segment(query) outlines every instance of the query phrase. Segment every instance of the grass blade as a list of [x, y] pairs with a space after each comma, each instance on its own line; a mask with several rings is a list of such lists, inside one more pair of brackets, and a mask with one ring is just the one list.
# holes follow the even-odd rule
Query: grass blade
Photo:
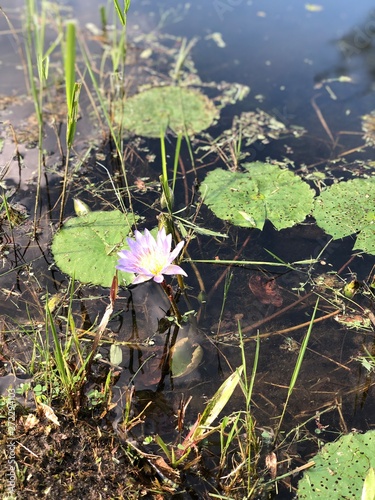
[[219, 415], [229, 400], [240, 380], [243, 370], [243, 366], [241, 366], [226, 379], [216, 392], [215, 394], [205, 408], [203, 412], [198, 426], [191, 437], [191, 440], [196, 442], [204, 433], [207, 427], [210, 427], [214, 421]]
[[66, 98], [68, 111], [68, 115], [71, 115], [73, 110], [74, 95], [75, 73], [76, 42], [76, 37], [75, 22], [68, 22], [66, 29], [66, 44], [65, 51], [64, 68], [65, 72], [66, 94]]
[[286, 400], [283, 409], [275, 434], [275, 442], [279, 432], [283, 421], [288, 404], [291, 395], [294, 389], [302, 364], [307, 347], [312, 330], [315, 317], [319, 302], [319, 296], [316, 302], [310, 322], [308, 329], [302, 343], [289, 385]]

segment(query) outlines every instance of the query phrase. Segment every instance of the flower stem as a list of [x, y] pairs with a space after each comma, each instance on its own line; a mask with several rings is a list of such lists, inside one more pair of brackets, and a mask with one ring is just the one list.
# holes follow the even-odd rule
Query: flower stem
[[174, 298], [171, 287], [164, 281], [160, 283], [169, 300], [171, 305], [172, 310], [177, 320], [178, 324], [180, 324], [182, 317]]

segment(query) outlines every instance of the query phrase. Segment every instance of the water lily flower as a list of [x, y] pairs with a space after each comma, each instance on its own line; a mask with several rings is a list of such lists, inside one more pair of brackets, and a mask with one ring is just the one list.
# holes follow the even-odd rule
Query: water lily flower
[[172, 264], [182, 249], [184, 242], [182, 241], [177, 244], [173, 251], [171, 251], [172, 238], [171, 234], [166, 235], [165, 228], [161, 228], [158, 232], [156, 240], [146, 228], [143, 234], [137, 230], [134, 232], [135, 240], [131, 238], [127, 238], [127, 242], [129, 246], [129, 250], [123, 250], [118, 252], [119, 258], [116, 268], [121, 271], [138, 274], [132, 284], [138, 284], [153, 279], [156, 283], [161, 283], [165, 280], [163, 275], [179, 275], [188, 276], [180, 266]]

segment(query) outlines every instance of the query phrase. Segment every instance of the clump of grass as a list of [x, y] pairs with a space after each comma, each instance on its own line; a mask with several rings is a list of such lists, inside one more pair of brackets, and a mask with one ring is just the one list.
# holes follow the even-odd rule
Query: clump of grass
[[[18, 368], [23, 371], [26, 369], [29, 376], [33, 378], [33, 392], [38, 405], [46, 404], [68, 412], [76, 421], [80, 413], [95, 406], [105, 408], [110, 404], [112, 383], [113, 384], [112, 370], [109, 369], [102, 389], [86, 394], [86, 385], [91, 375], [91, 367], [98, 345], [94, 340], [93, 345], [82, 339], [82, 335], [90, 333], [100, 337], [101, 329], [105, 328], [110, 315], [106, 313], [99, 325], [91, 332], [82, 332], [77, 328], [73, 310], [73, 303], [75, 295], [74, 286], [72, 281], [67, 292], [68, 304], [64, 306], [65, 314], [59, 307], [55, 309], [56, 298], [45, 295], [45, 312], [44, 323], [23, 332], [31, 340], [32, 346], [30, 359], [27, 364], [27, 369], [20, 363]], [[35, 322], [30, 315], [29, 322], [32, 326]]]

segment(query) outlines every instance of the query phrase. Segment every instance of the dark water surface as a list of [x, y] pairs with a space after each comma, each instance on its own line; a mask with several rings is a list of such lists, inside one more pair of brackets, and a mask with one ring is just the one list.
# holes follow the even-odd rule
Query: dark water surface
[[[244, 111], [263, 110], [288, 126], [297, 125], [307, 130], [301, 138], [286, 137], [268, 144], [255, 143], [248, 149], [252, 160], [288, 160], [295, 172], [313, 172], [330, 165], [327, 184], [334, 178], [347, 178], [374, 159], [372, 148], [346, 153], [363, 145], [361, 116], [373, 110], [375, 83], [375, 11], [371, 1], [321, 1], [321, 11], [309, 11], [301, 1], [274, 2], [270, 1], [210, 0], [192, 2], [150, 1], [132, 2], [128, 23], [130, 45], [138, 54], [147, 47], [147, 38], [137, 39], [140, 33], [199, 38], [190, 55], [202, 82], [234, 82], [249, 86], [251, 90], [245, 99], [223, 109], [219, 123], [209, 131], [214, 138], [231, 126], [233, 117]], [[147, 363], [135, 383], [139, 403], [152, 398], [156, 403], [146, 422], [144, 432], [167, 434], [181, 394], [193, 396], [186, 418], [193, 420], [230, 370], [241, 363], [236, 332], [239, 318], [243, 327], [250, 372], [254, 353], [253, 337], [258, 329], [262, 337], [258, 373], [254, 391], [254, 412], [258, 427], [274, 426], [274, 417], [280, 415], [297, 355], [293, 342], [301, 342], [307, 328], [287, 330], [310, 320], [316, 297], [311, 295], [285, 313], [275, 314], [299, 298], [302, 286], [312, 278], [303, 267], [300, 271], [273, 273], [265, 268], [268, 276], [276, 277], [282, 296], [282, 305], [265, 304], [251, 292], [248, 283], [251, 276], [260, 274], [257, 268], [233, 268], [233, 276], [222, 325], [218, 325], [222, 305], [225, 267], [198, 265], [209, 298], [203, 309], [196, 298], [200, 290], [193, 270], [187, 264], [190, 304], [182, 304], [184, 311], [192, 307], [199, 312], [197, 323], [184, 327], [181, 333], [204, 347], [204, 363], [193, 373], [182, 379], [161, 378], [154, 362]], [[363, 353], [362, 345], [372, 346], [374, 332], [349, 329], [330, 318], [315, 326], [294, 396], [289, 403], [285, 424], [285, 430], [309, 420], [303, 432], [315, 434], [314, 414], [333, 406], [340, 407], [322, 416], [322, 423], [330, 426], [322, 439], [331, 440], [338, 432], [357, 428], [364, 431], [375, 426], [373, 375], [368, 375], [353, 358]], [[17, 249], [2, 235], [9, 253], [4, 255], [0, 284], [4, 294], [0, 312], [6, 322], [26, 329], [43, 319], [42, 297], [47, 289], [52, 293], [66, 290], [68, 279], [55, 268], [48, 247], [56, 224], [57, 177], [53, 167], [59, 164], [59, 153], [52, 135], [47, 140], [49, 170], [43, 178], [42, 229], [38, 242], [31, 241], [26, 230], [17, 234]], [[200, 223], [218, 231], [227, 232], [229, 238], [221, 242], [201, 237], [189, 249], [193, 259], [233, 259], [241, 248], [243, 260], [272, 260], [265, 248], [287, 262], [317, 257], [330, 238], [312, 223], [277, 232], [267, 223], [264, 232], [227, 227], [203, 207]], [[154, 332], [167, 306], [152, 283], [135, 289], [131, 309], [127, 309], [128, 292], [120, 292], [117, 315], [109, 325], [121, 341], [153, 339], [158, 353], [162, 353], [165, 337]], [[23, 204], [32, 214], [35, 184], [29, 182], [35, 175], [36, 150], [21, 146], [24, 162], [20, 178], [12, 144], [7, 141], [0, 155], [1, 166], [11, 164], [11, 168], [3, 177], [4, 189], [16, 188], [13, 201]], [[375, 258], [365, 255], [355, 258], [346, 266], [352, 254], [353, 239], [348, 238], [330, 245], [320, 257], [323, 263], [311, 271], [313, 278], [329, 270], [341, 272], [342, 279], [348, 280], [353, 272], [361, 282], [369, 278]], [[0, 92], [2, 96], [22, 96], [26, 90], [16, 42], [0, 15], [0, 41], [1, 65]], [[81, 173], [71, 192], [98, 208], [105, 206], [106, 192], [92, 195], [92, 184], [106, 183], [105, 172], [90, 169], [96, 162], [88, 161]], [[86, 327], [102, 314], [108, 301], [108, 290], [92, 287], [81, 287], [81, 301], [77, 300], [77, 307], [85, 318]], [[135, 348], [123, 347], [123, 371], [117, 387], [125, 386], [154, 348]], [[99, 25], [99, 1], [68, 2], [82, 27], [89, 22]], [[81, 154], [91, 144], [98, 148], [101, 140], [88, 113], [83, 112], [78, 128]], [[6, 120], [15, 125], [26, 119], [33, 110], [12, 104], [0, 112], [5, 134]], [[299, 466], [315, 449], [302, 440], [286, 450]], [[158, 159], [152, 166], [129, 165], [134, 178], [143, 174], [156, 182], [160, 173]], [[138, 195], [138, 208], [152, 228], [156, 217]], [[23, 2], [14, 2], [12, 6], [2, 6], [18, 30], [17, 9]], [[337, 309], [333, 293], [329, 303], [322, 300], [320, 316]], [[239, 393], [233, 400], [231, 411], [244, 406]], [[148, 149], [159, 156], [159, 141], [149, 141]], [[182, 157], [189, 171], [188, 152], [183, 149]], [[199, 172], [200, 182], [209, 168], [203, 165]], [[148, 195], [147, 204], [155, 201], [157, 192]], [[221, 33], [219, 45], [212, 37], [213, 33]], [[192, 187], [194, 176], [188, 173], [188, 188]], [[360, 305], [368, 307], [367, 298], [360, 298]], [[220, 342], [218, 352], [212, 341], [218, 338]], [[174, 146], [172, 138], [168, 149], [172, 156]], [[22, 342], [14, 350], [23, 351]], [[72, 213], [72, 204], [69, 200], [68, 212]], [[271, 334], [284, 329], [284, 334]], [[276, 319], [264, 321], [274, 314]]]

